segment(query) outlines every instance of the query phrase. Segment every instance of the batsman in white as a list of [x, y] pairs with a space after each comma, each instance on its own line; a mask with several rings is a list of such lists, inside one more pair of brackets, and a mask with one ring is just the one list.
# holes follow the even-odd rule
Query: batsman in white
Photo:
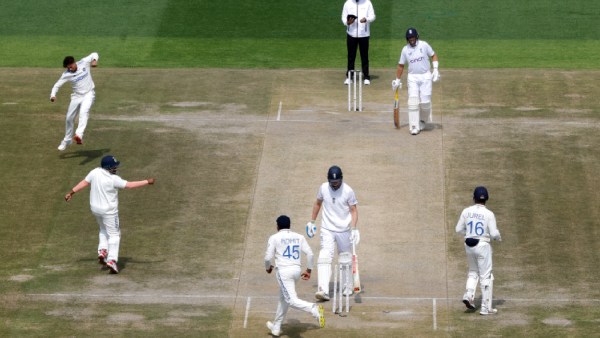
[[[322, 207], [323, 210], [320, 232], [320, 250], [318, 260], [318, 289], [315, 296], [318, 300], [329, 301], [329, 286], [332, 270], [331, 270], [336, 243], [338, 254], [345, 252], [352, 254], [352, 243], [358, 245], [360, 238], [360, 234], [357, 228], [358, 217], [357, 200], [353, 189], [343, 181], [343, 174], [341, 168], [335, 165], [329, 168], [327, 176], [328, 182], [323, 183], [318, 190], [316, 202], [313, 207], [311, 221], [307, 223], [306, 229], [308, 237], [312, 238], [316, 233], [316, 219]], [[353, 293], [352, 280], [343, 289], [344, 295]]]
[[[280, 288], [280, 295], [275, 318], [273, 322], [268, 321], [266, 324], [272, 335], [278, 337], [281, 333], [281, 325], [288, 311], [289, 307], [310, 313], [317, 319], [321, 328], [325, 326], [324, 310], [323, 306], [312, 303], [299, 299], [295, 289], [295, 284], [301, 276], [303, 280], [309, 280], [313, 266], [313, 253], [304, 236], [290, 230], [291, 224], [291, 219], [287, 216], [281, 214], [276, 221], [278, 233], [270, 236], [264, 259], [266, 272], [270, 274], [273, 270], [272, 260], [275, 259], [276, 278]], [[301, 252], [307, 256], [307, 269], [301, 273]]]
[[492, 273], [492, 248], [490, 244], [491, 239], [501, 241], [501, 235], [497, 228], [494, 213], [486, 208], [486, 203], [489, 198], [488, 192], [486, 188], [482, 186], [475, 187], [473, 197], [474, 205], [464, 209], [461, 214], [455, 229], [457, 233], [464, 234], [465, 243], [464, 245], [467, 257], [469, 270], [466, 285], [466, 291], [463, 297], [463, 302], [468, 309], [475, 310], [474, 302], [475, 290], [479, 281], [482, 294], [482, 302], [480, 312], [481, 315], [488, 315], [497, 313], [497, 309], [492, 308], [493, 286], [494, 277]]
[[[405, 64], [408, 64], [407, 86], [408, 88], [408, 113], [410, 132], [413, 136], [419, 134], [425, 127], [425, 121], [432, 122], [432, 106], [431, 102], [432, 90], [432, 81], [437, 82], [440, 78], [438, 70], [439, 63], [437, 55], [429, 44], [425, 41], [419, 39], [419, 34], [415, 28], [409, 28], [406, 33], [406, 39], [408, 43], [403, 47], [397, 69], [396, 74], [396, 79], [392, 81], [392, 89], [395, 90], [402, 87], [401, 77], [404, 71]], [[433, 72], [430, 72], [431, 65], [433, 65]]]
[[[91, 74], [91, 67], [96, 67], [99, 55], [95, 52], [76, 62], [73, 56], [67, 56], [63, 61], [63, 66], [66, 70], [52, 88], [50, 96], [50, 101], [55, 102], [58, 91], [62, 85], [69, 81], [72, 83], [72, 90], [71, 99], [66, 116], [66, 127], [65, 136], [58, 147], [58, 151], [64, 151], [67, 146], [71, 144], [73, 139], [78, 144], [83, 144], [83, 137], [89, 116], [89, 112], [95, 99], [94, 83]], [[74, 119], [79, 112], [79, 123], [76, 131], [74, 131]]]
[[91, 186], [90, 193], [90, 205], [92, 213], [95, 217], [99, 227], [98, 259], [99, 263], [108, 267], [111, 273], [115, 274], [119, 272], [117, 264], [119, 255], [120, 235], [120, 228], [118, 210], [118, 189], [131, 189], [154, 184], [155, 178], [150, 178], [145, 180], [129, 182], [123, 179], [116, 174], [120, 163], [112, 154], [102, 157], [101, 166], [94, 169], [80, 182], [65, 195], [65, 201], [69, 202], [74, 194], [88, 186]]

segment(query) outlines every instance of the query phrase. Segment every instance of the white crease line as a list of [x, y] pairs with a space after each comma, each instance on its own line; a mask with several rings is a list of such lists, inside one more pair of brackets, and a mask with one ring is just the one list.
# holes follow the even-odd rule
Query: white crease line
[[277, 119], [277, 121], [280, 121], [282, 108], [282, 101], [280, 101], [279, 104]]
[[251, 301], [251, 297], [248, 297], [247, 300], [246, 308], [245, 312], [244, 323], [243, 325], [244, 329], [248, 327], [247, 326], [249, 312]]
[[[233, 299], [237, 297], [244, 297], [244, 296], [228, 295], [196, 295], [158, 294], [118, 294], [114, 293], [106, 294], [93, 294], [71, 293], [40, 293], [38, 294], [26, 294], [26, 296], [33, 297], [83, 297], [94, 298], [98, 297], [109, 298], [132, 297], [174, 298], [207, 299]], [[390, 297], [368, 296], [359, 296], [363, 300], [413, 301], [428, 301], [432, 300], [451, 301], [461, 301], [460, 297], [447, 298], [439, 297]], [[535, 302], [600, 302], [600, 299], [570, 299], [562, 298], [558, 299], [544, 298], [494, 298], [495, 301]], [[245, 296], [257, 299], [278, 299], [280, 296]]]
[[434, 331], [437, 330], [437, 322], [436, 305], [436, 298], [433, 298], [433, 329]]

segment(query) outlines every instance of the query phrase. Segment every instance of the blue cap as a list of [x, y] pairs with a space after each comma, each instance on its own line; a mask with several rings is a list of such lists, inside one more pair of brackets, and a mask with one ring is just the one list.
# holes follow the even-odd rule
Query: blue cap
[[489, 198], [488, 192], [486, 188], [482, 186], [479, 186], [475, 188], [473, 195], [473, 199], [477, 201], [487, 201]]
[[111, 169], [118, 167], [120, 164], [120, 163], [115, 157], [111, 155], [106, 155], [108, 156], [104, 156], [101, 161], [101, 167], [108, 170]]

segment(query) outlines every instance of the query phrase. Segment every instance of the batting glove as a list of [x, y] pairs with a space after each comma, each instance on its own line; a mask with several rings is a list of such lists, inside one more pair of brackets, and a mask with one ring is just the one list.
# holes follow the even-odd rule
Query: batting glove
[[316, 226], [315, 221], [309, 221], [306, 226], [306, 232], [308, 237], [311, 238], [315, 235], [317, 231], [317, 227]]
[[360, 234], [358, 229], [352, 229], [351, 232], [350, 238], [351, 242], [352, 242], [356, 245], [358, 245], [360, 241]]
[[432, 81], [435, 82], [437, 82], [441, 77], [438, 70], [439, 64], [439, 62], [438, 61], [434, 61], [432, 62], [433, 66]]
[[395, 89], [400, 89], [402, 88], [402, 84], [401, 79], [396, 79], [392, 81], [392, 90], [395, 91], [397, 90]]

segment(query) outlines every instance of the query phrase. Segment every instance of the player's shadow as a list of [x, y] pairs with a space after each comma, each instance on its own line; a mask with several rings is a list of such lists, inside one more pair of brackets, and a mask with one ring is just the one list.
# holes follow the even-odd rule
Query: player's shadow
[[61, 159], [82, 158], [82, 161], [78, 164], [84, 165], [98, 159], [104, 155], [110, 152], [110, 148], [102, 148], [104, 149], [88, 150], [80, 150], [61, 154], [60, 157]]
[[306, 316], [307, 320], [310, 320], [310, 322], [306, 322], [302, 321], [302, 322], [296, 319], [288, 319], [285, 324], [282, 325], [282, 331], [286, 333], [284, 334], [289, 337], [296, 337], [298, 338], [303, 337], [303, 334], [310, 330], [315, 330], [320, 329], [320, 326], [316, 323], [316, 319], [315, 319], [310, 316]]

